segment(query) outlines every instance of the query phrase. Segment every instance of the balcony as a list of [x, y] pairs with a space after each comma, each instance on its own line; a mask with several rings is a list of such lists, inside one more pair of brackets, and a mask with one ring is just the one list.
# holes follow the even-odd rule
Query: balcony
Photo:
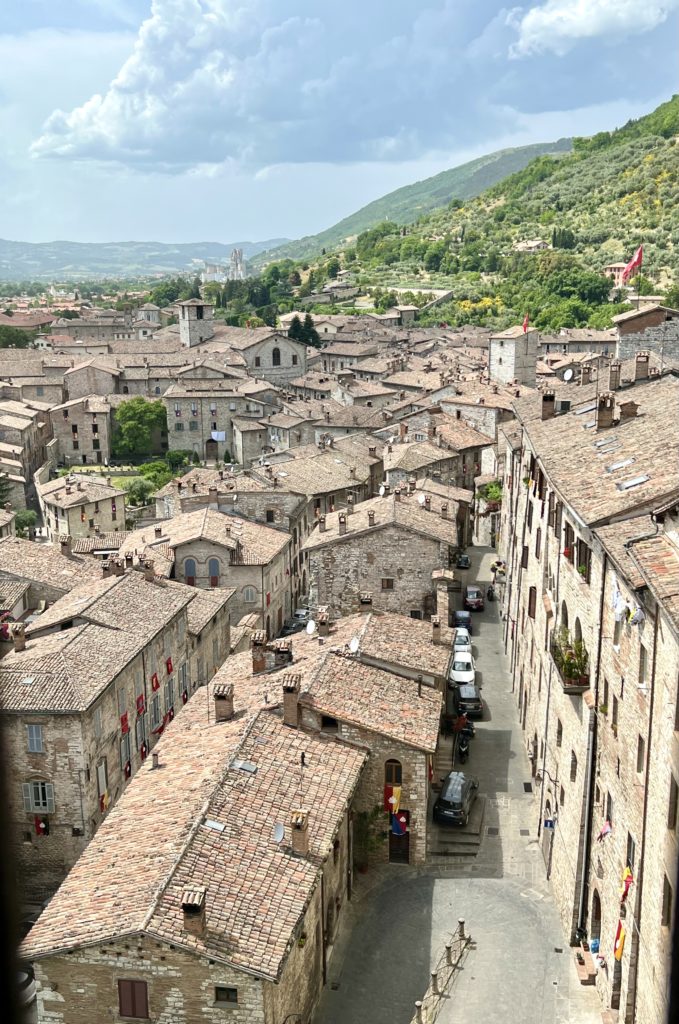
[[590, 687], [590, 679], [589, 658], [587, 650], [582, 640], [573, 640], [567, 630], [562, 627], [559, 631], [554, 633], [551, 640], [550, 649], [551, 656], [564, 691], [569, 694], [576, 695], [584, 693]]

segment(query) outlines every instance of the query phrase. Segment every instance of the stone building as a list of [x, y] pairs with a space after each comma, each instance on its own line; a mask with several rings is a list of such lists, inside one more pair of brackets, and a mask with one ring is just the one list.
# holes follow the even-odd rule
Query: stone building
[[231, 461], [234, 444], [232, 421], [236, 417], [260, 417], [266, 414], [267, 408], [274, 408], [270, 401], [273, 392], [267, 391], [264, 395], [251, 397], [236, 390], [233, 380], [193, 380], [171, 385], [164, 393], [163, 399], [167, 412], [169, 449], [190, 451], [200, 458], [210, 461], [222, 460]]
[[397, 493], [368, 500], [342, 511], [321, 516], [317, 526], [304, 545], [309, 558], [310, 602], [312, 606], [328, 606], [334, 615], [344, 615], [358, 611], [364, 594], [370, 594], [375, 609], [406, 614], [416, 618], [429, 617], [434, 611], [435, 602], [431, 582], [432, 570], [450, 565], [452, 553], [459, 543], [457, 507], [451, 507], [437, 496], [422, 495], [422, 505], [414, 493]]
[[539, 333], [532, 327], [524, 331], [523, 327], [517, 325], [502, 332], [490, 336], [488, 371], [491, 380], [503, 384], [515, 383], [535, 388], [537, 356], [539, 341]]
[[[338, 924], [352, 893], [350, 809], [367, 753], [318, 732], [290, 728], [280, 715], [284, 679], [278, 673], [234, 690], [223, 682], [199, 691], [157, 747], [157, 764], [148, 762], [130, 785], [24, 943], [23, 954], [35, 964], [41, 1014], [66, 1024], [87, 1024], [104, 1018], [141, 1017], [159, 1021], [196, 1020], [277, 1023], [296, 1014], [308, 1021], [328, 975]], [[73, 915], [73, 901], [91, 907], [87, 914]], [[275, 690], [277, 707], [262, 701]], [[140, 843], [140, 827], [154, 841]]]
[[[59, 463], [68, 466], [76, 464], [108, 464], [111, 456], [112, 410], [109, 399], [91, 393], [88, 397], [76, 398], [53, 407], [49, 412], [49, 417], [53, 435], [57, 443], [56, 457]], [[109, 392], [101, 392], [104, 396]]]
[[306, 373], [307, 355], [306, 345], [281, 333], [262, 329], [257, 332], [245, 330], [229, 336], [229, 343], [233, 350], [241, 354], [245, 360], [249, 373], [254, 377], [262, 379], [279, 386], [286, 384], [293, 379]]
[[216, 496], [208, 495], [208, 507], [177, 515], [154, 526], [146, 527], [128, 534], [120, 550], [121, 555], [152, 560], [157, 573], [193, 587], [208, 589], [226, 587], [235, 590], [232, 606], [232, 617], [236, 622], [245, 614], [257, 612], [268, 637], [278, 633], [292, 613], [292, 593], [291, 536], [285, 531], [217, 510]]
[[[509, 568], [504, 592], [505, 644], [510, 657], [519, 714], [533, 768], [539, 800], [536, 815], [547, 875], [551, 878], [564, 926], [573, 943], [584, 934], [599, 941], [602, 962], [586, 954], [580, 967], [584, 983], [595, 981], [605, 1010], [619, 1011], [621, 1021], [658, 1021], [665, 994], [677, 859], [675, 803], [676, 769], [677, 638], [671, 598], [679, 578], [672, 496], [679, 494], [679, 432], [665, 414], [679, 399], [679, 380], [669, 373], [597, 395], [595, 387], [578, 389], [581, 396], [557, 416], [553, 392], [516, 402], [518, 432], [506, 431], [500, 551]], [[627, 934], [618, 958], [614, 952], [622, 930]]]
[[[424, 476], [437, 474], [443, 483], [456, 484], [461, 475], [461, 461], [459, 452], [433, 443], [433, 429], [431, 429], [432, 440], [415, 440], [411, 442], [404, 440], [400, 443], [388, 443], [383, 454], [386, 482], [393, 489], [405, 487], [409, 478], [413, 476]], [[403, 437], [408, 437], [404, 432]]]
[[99, 577], [102, 568], [93, 559], [73, 554], [71, 539], [66, 539], [58, 546], [37, 543], [14, 536], [0, 537], [0, 578], [16, 582], [27, 583], [29, 587], [27, 607], [34, 608], [57, 600], [79, 585]]
[[113, 486], [106, 480], [83, 473], [66, 477], [61, 477], [43, 484], [35, 483], [43, 519], [48, 536], [53, 542], [64, 536], [74, 539], [92, 536], [96, 533], [110, 533], [125, 530], [126, 512], [126, 492]]
[[232, 461], [246, 467], [262, 457], [269, 449], [268, 438], [267, 421], [243, 417], [233, 417], [231, 422], [233, 439], [232, 456]]
[[30, 488], [33, 475], [44, 462], [46, 457], [46, 445], [52, 437], [48, 415], [48, 406], [43, 402], [27, 402], [8, 399], [1, 399], [0, 404], [0, 443], [13, 446], [17, 450], [27, 488]]

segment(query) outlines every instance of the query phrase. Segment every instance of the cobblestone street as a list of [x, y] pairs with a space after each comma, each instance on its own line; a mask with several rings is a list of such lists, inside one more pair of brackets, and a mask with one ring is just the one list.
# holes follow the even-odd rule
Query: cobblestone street
[[[497, 603], [489, 603], [484, 612], [475, 614], [473, 644], [485, 707], [464, 770], [478, 776], [480, 809], [456, 836], [436, 835], [439, 826], [431, 826], [430, 864], [420, 869], [390, 865], [357, 877], [356, 892], [329, 963], [328, 980], [315, 1017], [315, 1024], [408, 1024], [428, 984], [431, 970], [461, 917], [474, 940], [438, 1019], [443, 1024], [469, 1020], [492, 1024], [595, 1024], [602, 1021], [594, 989], [579, 986], [567, 937], [562, 932], [546, 878], [545, 864], [537, 837], [539, 806], [532, 784], [531, 771], [505, 659]], [[472, 549], [472, 567], [462, 580], [489, 582], [494, 551]], [[437, 777], [450, 768], [441, 761], [437, 765]]]

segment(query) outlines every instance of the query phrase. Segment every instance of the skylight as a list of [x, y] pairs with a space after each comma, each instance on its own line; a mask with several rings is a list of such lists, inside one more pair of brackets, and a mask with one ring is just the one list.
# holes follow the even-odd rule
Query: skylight
[[245, 760], [235, 759], [232, 763], [231, 767], [249, 774], [254, 774], [257, 770], [257, 765], [252, 762]]
[[579, 408], [575, 410], [575, 415], [581, 415], [593, 411], [597, 408], [597, 402], [593, 402], [585, 406]]
[[647, 475], [642, 475], [631, 479], [617, 483], [616, 486], [619, 490], [627, 490], [642, 485], [651, 478]]
[[599, 448], [612, 443], [618, 440], [617, 436], [612, 436], [608, 437], [595, 441], [595, 447]]
[[613, 462], [610, 466], [606, 467], [607, 472], [611, 473], [634, 463], [635, 461], [634, 456], [614, 463]]
[[225, 826], [223, 823], [210, 819], [206, 819], [205, 824], [204, 822], [205, 827], [218, 832], [222, 832], [225, 830]]

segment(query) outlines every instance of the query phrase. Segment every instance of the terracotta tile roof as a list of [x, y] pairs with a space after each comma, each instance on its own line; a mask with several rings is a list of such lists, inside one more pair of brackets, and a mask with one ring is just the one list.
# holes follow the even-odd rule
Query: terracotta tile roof
[[[211, 487], [216, 487], [220, 492], [245, 491], [260, 491], [267, 490], [266, 485], [245, 473], [236, 474], [209, 468], [191, 468], [179, 480], [182, 485], [181, 492], [178, 486], [178, 480], [174, 479], [156, 492], [155, 497], [160, 498], [180, 493], [183, 498], [194, 493], [206, 495]], [[192, 490], [195, 483], [196, 491]]]
[[645, 585], [645, 579], [631, 555], [627, 545], [632, 541], [640, 537], [647, 536], [655, 531], [655, 526], [649, 515], [642, 515], [632, 519], [624, 520], [596, 528], [594, 532], [614, 562], [618, 570], [628, 582], [633, 589], [639, 589]]
[[417, 683], [376, 667], [365, 664], [351, 656], [328, 653], [323, 666], [300, 696], [300, 702], [339, 720], [394, 739], [419, 749], [434, 752], [438, 741], [442, 700], [440, 692], [430, 687], [423, 687], [420, 695]]
[[30, 588], [30, 583], [16, 580], [6, 577], [0, 576], [0, 609], [8, 609], [21, 600]]
[[[402, 494], [400, 501], [392, 494], [378, 497], [356, 504], [353, 514], [346, 516], [346, 534], [339, 534], [339, 512], [327, 513], [325, 517], [325, 532], [316, 526], [304, 544], [304, 549], [309, 551], [332, 544], [350, 543], [359, 535], [363, 541], [368, 532], [391, 526], [412, 531], [431, 540], [456, 545], [457, 541], [456, 508], [449, 505], [446, 520], [441, 516], [441, 507], [444, 503], [437, 495], [432, 498], [430, 511], [420, 505], [415, 494], [411, 495]], [[374, 513], [374, 526], [369, 525], [368, 512]]]
[[107, 532], [95, 534], [94, 536], [74, 540], [72, 548], [74, 554], [93, 554], [99, 552], [117, 551], [128, 535], [127, 531], [121, 531], [117, 532]]
[[235, 593], [235, 589], [223, 588], [208, 589], [192, 588], [193, 596], [187, 608], [188, 629], [191, 634], [198, 635], [204, 629], [219, 611], [226, 607]]
[[109, 484], [103, 479], [85, 474], [75, 474], [73, 478], [61, 477], [38, 486], [39, 492], [46, 501], [60, 508], [70, 508], [85, 504], [116, 498], [125, 498], [126, 492]]
[[679, 634], [679, 549], [675, 537], [671, 537], [663, 532], [658, 532], [657, 536], [632, 541], [629, 548], [630, 554], [645, 582], [669, 618], [675, 632]]
[[433, 629], [431, 622], [417, 620], [391, 613], [374, 613], [367, 616], [367, 623], [360, 635], [359, 656], [405, 668], [411, 671], [446, 677], [451, 654], [454, 631], [442, 624], [441, 631], [441, 643], [435, 644], [432, 639]]
[[33, 583], [47, 585], [67, 591], [91, 578], [101, 576], [101, 568], [90, 559], [77, 556], [65, 556], [55, 547], [26, 540], [12, 536], [0, 538], [0, 573]]
[[[429, 466], [448, 461], [456, 456], [457, 452], [439, 446], [431, 441], [395, 443], [385, 449], [383, 456], [385, 471], [400, 469], [407, 472], [415, 472]], [[489, 443], [488, 439], [484, 439], [485, 443]]]
[[450, 516], [451, 502], [464, 503], [472, 503], [474, 496], [472, 491], [465, 489], [447, 485], [430, 477], [422, 477], [417, 480], [416, 488], [418, 492], [425, 492], [426, 494], [437, 495], [449, 503], [449, 514]]

